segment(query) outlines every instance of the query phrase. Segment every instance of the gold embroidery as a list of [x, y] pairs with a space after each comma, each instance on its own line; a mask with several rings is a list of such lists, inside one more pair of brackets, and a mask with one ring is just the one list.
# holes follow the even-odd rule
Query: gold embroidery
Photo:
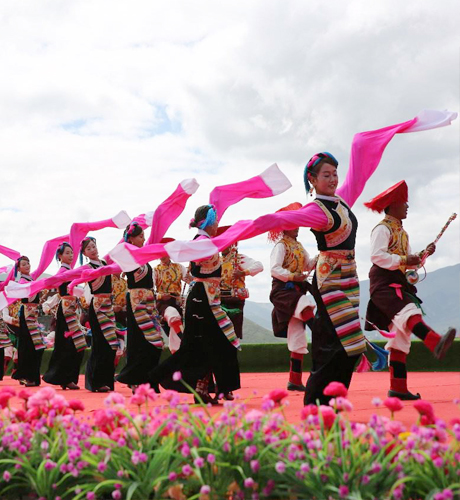
[[288, 270], [292, 273], [302, 273], [305, 268], [305, 251], [303, 245], [299, 242], [291, 238], [284, 236], [280, 241], [285, 247], [285, 255], [282, 266], [283, 268]]
[[182, 269], [180, 264], [174, 263], [170, 263], [169, 265], [159, 264], [155, 269], [155, 285], [158, 295], [167, 294], [178, 297], [181, 295], [182, 279]]

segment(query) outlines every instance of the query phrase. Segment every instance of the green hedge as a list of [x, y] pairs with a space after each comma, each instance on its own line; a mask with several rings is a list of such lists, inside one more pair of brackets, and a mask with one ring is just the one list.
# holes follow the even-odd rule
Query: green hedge
[[[241, 372], [285, 372], [289, 370], [289, 353], [287, 349], [287, 344], [243, 344], [242, 350], [239, 354], [239, 359]], [[460, 371], [460, 339], [457, 339], [443, 361], [437, 361], [422, 342], [416, 341], [412, 343], [411, 351], [408, 357], [408, 371]], [[42, 373], [46, 371], [52, 351], [46, 350], [43, 357], [42, 368]], [[311, 355], [306, 355], [304, 361], [304, 371], [309, 371], [311, 367]], [[84, 374], [84, 367], [90, 351], [86, 350], [83, 364], [80, 372]], [[117, 368], [117, 372], [125, 365], [125, 358], [122, 358]], [[163, 352], [161, 360], [165, 359], [170, 355], [168, 350]], [[371, 361], [375, 359], [372, 351], [368, 349], [368, 356]], [[375, 343], [384, 348], [385, 341]]]

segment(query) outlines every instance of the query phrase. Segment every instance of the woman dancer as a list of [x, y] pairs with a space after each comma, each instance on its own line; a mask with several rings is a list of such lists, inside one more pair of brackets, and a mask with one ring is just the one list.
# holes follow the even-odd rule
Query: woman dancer
[[[208, 387], [213, 374], [217, 385], [216, 394], [223, 394], [225, 399], [232, 399], [232, 391], [240, 388], [240, 376], [237, 355], [239, 344], [232, 323], [221, 307], [219, 287], [221, 278], [221, 260], [218, 252], [209, 258], [191, 263], [190, 273], [193, 280], [187, 297], [185, 313], [185, 325], [182, 342], [179, 350], [150, 373], [150, 383], [155, 384], [159, 383], [166, 388], [172, 388], [182, 392], [187, 392], [181, 382], [174, 382], [171, 378], [174, 372], [180, 371], [184, 380], [195, 389], [205, 403], [215, 403], [214, 399], [209, 396]], [[197, 209], [189, 225], [198, 229], [198, 233], [195, 238], [202, 237], [209, 238], [216, 234], [218, 223], [214, 205], [204, 205]]]
[[[64, 282], [58, 288], [60, 299], [56, 317], [55, 342], [53, 352], [51, 356], [47, 372], [43, 375], [43, 380], [48, 383], [54, 385], [59, 385], [64, 389], [76, 390], [80, 389], [78, 382], [80, 367], [86, 347], [86, 341], [77, 317], [77, 297], [68, 294], [67, 287], [70, 282]], [[56, 258], [60, 261], [61, 265], [59, 272], [64, 272], [71, 269], [74, 253], [72, 248], [69, 243], [65, 242], [58, 247], [56, 254]]]
[[[85, 378], [85, 388], [93, 392], [108, 392], [114, 389], [114, 363], [118, 342], [116, 335], [115, 320], [111, 297], [112, 289], [111, 275], [95, 278], [89, 285], [93, 296], [89, 309], [89, 319], [92, 335], [91, 353], [86, 365]], [[81, 243], [80, 261], [84, 255], [89, 259], [88, 266], [94, 269], [106, 265], [106, 261], [100, 260], [95, 238], [87, 236]]]
[[[20, 330], [18, 342], [18, 366], [12, 377], [28, 387], [40, 386], [40, 368], [45, 346], [38, 324], [38, 311], [40, 294], [38, 293], [21, 300], [22, 304], [19, 315], [19, 326]], [[19, 279], [20, 284], [32, 281], [30, 274], [31, 265], [27, 256], [21, 256], [17, 261], [15, 267], [15, 273]]]
[[[153, 269], [148, 263], [135, 270], [126, 273], [128, 283], [127, 306], [127, 361], [125, 366], [117, 377], [117, 381], [128, 385], [134, 390], [139, 384], [148, 383], [148, 371], [157, 366], [163, 349], [163, 342], [157, 309], [155, 303], [153, 291]], [[134, 222], [126, 228], [124, 238], [127, 242], [140, 248], [144, 245], [145, 240], [144, 231], [138, 223]]]

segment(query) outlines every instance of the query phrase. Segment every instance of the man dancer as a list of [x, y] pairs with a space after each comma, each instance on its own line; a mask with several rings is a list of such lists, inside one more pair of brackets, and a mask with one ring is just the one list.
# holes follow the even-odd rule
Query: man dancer
[[[272, 280], [272, 290], [269, 298], [274, 307], [272, 314], [273, 331], [275, 336], [287, 338], [288, 346], [290, 353], [290, 370], [287, 390], [305, 392], [305, 387], [302, 383], [302, 365], [304, 355], [308, 353], [306, 332], [305, 327], [306, 322], [314, 316], [315, 301], [312, 296], [306, 296], [308, 285], [306, 271], [310, 271], [316, 266], [316, 259], [311, 259], [301, 243], [297, 241], [299, 228], [290, 230], [278, 231], [270, 231], [268, 238], [270, 242], [276, 242], [271, 254], [270, 260]], [[277, 211], [294, 210], [301, 208], [301, 203], [293, 203]]]
[[386, 347], [390, 352], [389, 364], [390, 370], [390, 389], [387, 396], [408, 400], [420, 399], [420, 394], [412, 394], [407, 387], [407, 375], [406, 360], [411, 344], [410, 337], [411, 333], [420, 338], [437, 359], [441, 360], [454, 341], [456, 330], [451, 327], [444, 336], [439, 335], [423, 321], [416, 288], [407, 282], [405, 274], [406, 269], [415, 268], [421, 261], [421, 257], [424, 253], [431, 255], [435, 250], [435, 246], [432, 242], [426, 249], [418, 254], [411, 254], [407, 232], [403, 229], [402, 221], [407, 217], [408, 203], [408, 188], [405, 181], [401, 181], [364, 204], [375, 212], [385, 212], [385, 217], [373, 230], [371, 236], [371, 260], [373, 264], [369, 274], [370, 280], [370, 300], [368, 304], [366, 330], [372, 330], [376, 327], [385, 330], [396, 331], [396, 336], [387, 343]]
[[[182, 289], [182, 282], [191, 282], [187, 272], [183, 265], [174, 262], [167, 256], [160, 259], [160, 263], [154, 269], [154, 280], [156, 292], [157, 307], [161, 320], [161, 325], [169, 338], [169, 348], [173, 353], [179, 349], [181, 341], [181, 336], [183, 327], [182, 320], [182, 299], [181, 295]], [[160, 241], [163, 243], [174, 241], [172, 238], [164, 238]]]
[[[243, 310], [245, 305], [245, 301], [249, 296], [249, 292], [246, 286], [245, 280], [246, 276], [254, 276], [263, 271], [263, 267], [262, 263], [238, 252], [237, 242], [222, 251], [222, 277], [220, 286], [221, 292], [221, 304], [228, 310], [234, 309], [230, 311], [229, 316], [234, 326], [235, 332], [239, 339], [243, 339]], [[217, 236], [226, 231], [230, 226], [224, 226], [217, 229]]]

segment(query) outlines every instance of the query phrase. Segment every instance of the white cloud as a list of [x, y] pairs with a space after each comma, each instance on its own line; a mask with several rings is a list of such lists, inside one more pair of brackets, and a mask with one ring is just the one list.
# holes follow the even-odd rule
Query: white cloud
[[[293, 189], [273, 200], [249, 200], [229, 210], [225, 223], [275, 210], [294, 200], [306, 202], [301, 172], [307, 159], [318, 150], [330, 150], [340, 161], [339, 173], [343, 179], [353, 134], [412, 118], [423, 108], [459, 109], [459, 88], [457, 2], [450, 0], [437, 5], [427, 0], [401, 3], [397, 1], [303, 2], [288, 1], [210, 2], [85, 1], [31, 0], [22, 2], [7, 1], [0, 4], [0, 121], [2, 200], [0, 219], [3, 230], [1, 243], [28, 254], [36, 264], [44, 240], [66, 233], [74, 220], [101, 220], [124, 208], [133, 216], [152, 209], [185, 177], [196, 177], [202, 186], [183, 215], [171, 228], [171, 235], [182, 238], [192, 236], [186, 225], [195, 207], [207, 201], [207, 195], [214, 186], [251, 177], [276, 161], [293, 182]], [[364, 278], [369, 267], [368, 234], [379, 218], [363, 209], [362, 202], [403, 178], [409, 183], [411, 208], [406, 224], [414, 248], [419, 249], [433, 239], [451, 212], [459, 210], [459, 121], [445, 129], [394, 137], [377, 172], [354, 207], [360, 223], [357, 250], [360, 275]], [[457, 220], [440, 241], [437, 253], [427, 261], [430, 269], [460, 262]], [[268, 264], [270, 247], [263, 236], [241, 244], [242, 250]], [[267, 272], [249, 282], [256, 300], [266, 300], [271, 281]], [[111, 248], [119, 234], [113, 229], [97, 235], [102, 252]], [[311, 232], [303, 230], [300, 237], [311, 253], [316, 251]]]

